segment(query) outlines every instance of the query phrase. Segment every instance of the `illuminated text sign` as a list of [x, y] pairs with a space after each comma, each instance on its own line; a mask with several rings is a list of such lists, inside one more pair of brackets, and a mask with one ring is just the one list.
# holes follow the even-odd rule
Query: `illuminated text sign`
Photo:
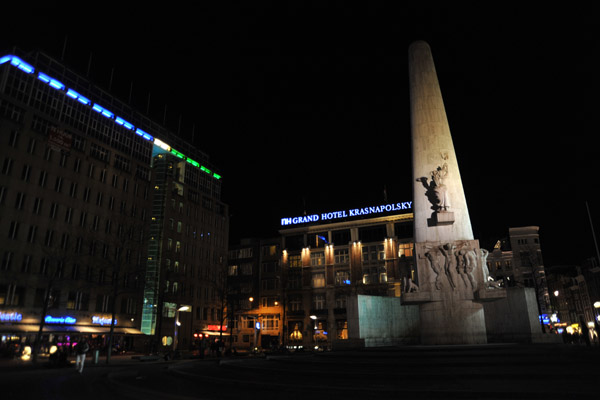
[[59, 317], [55, 317], [48, 315], [45, 318], [45, 323], [52, 324], [74, 324], [77, 322], [76, 318], [70, 317], [71, 316]]
[[375, 214], [405, 210], [410, 210], [412, 207], [412, 201], [404, 202], [359, 208], [309, 215], [281, 219], [281, 225], [283, 226], [300, 224], [332, 220], [336, 219], [356, 217]]
[[221, 331], [221, 326], [224, 332], [225, 331], [227, 330], [227, 326], [216, 325], [212, 325], [210, 323], [207, 327], [207, 330], [212, 331]]
[[22, 319], [22, 314], [15, 312], [6, 313], [4, 312], [0, 312], [0, 321], [5, 322], [21, 321]]
[[[111, 318], [102, 317], [98, 316], [92, 316], [92, 322], [93, 324], [104, 325], [110, 325], [111, 323]], [[114, 320], [114, 325], [117, 325], [117, 319]]]

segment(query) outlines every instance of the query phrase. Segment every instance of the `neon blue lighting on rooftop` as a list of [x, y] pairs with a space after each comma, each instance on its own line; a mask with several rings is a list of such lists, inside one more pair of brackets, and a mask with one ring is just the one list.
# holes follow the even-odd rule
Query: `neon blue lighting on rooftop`
[[79, 95], [78, 93], [71, 89], [68, 89], [66, 93], [66, 95], [74, 99], [77, 99]]
[[121, 125], [126, 128], [132, 130], [134, 130], [134, 126], [130, 123], [118, 116], [115, 118], [115, 122], [120, 125]]
[[59, 81], [43, 73], [39, 72], [38, 73], [38, 79], [54, 88], [59, 90], [63, 90], [65, 89], [65, 85]]
[[50, 77], [43, 73], [39, 72], [38, 73], [38, 79], [45, 83], [49, 83], [51, 79]]
[[65, 89], [65, 85], [58, 81], [52, 78], [49, 84], [49, 85], [59, 90], [63, 90]]
[[111, 119], [114, 117], [114, 113], [113, 113], [101, 106], [95, 103], [94, 104], [92, 107], [93, 110], [99, 113], [108, 118], [112, 118]]
[[154, 138], [149, 134], [139, 128], [136, 128], [135, 133], [140, 136], [146, 140], [151, 141], [153, 141]]
[[[162, 148], [166, 147], [171, 149], [171, 146], [155, 138], [150, 134], [137, 127], [105, 108], [99, 105], [72, 89], [67, 87], [61, 82], [37, 70], [37, 79], [47, 84], [51, 87], [60, 91], [64, 91], [67, 96], [87, 106], [91, 106], [93, 110], [110, 119], [127, 129], [134, 131], [137, 135], [150, 142]], [[18, 57], [10, 54], [0, 57], [0, 65], [8, 62], [12, 65], [25, 72], [31, 74], [35, 72], [35, 68]], [[187, 161], [192, 165], [199, 168], [206, 173], [218, 180], [222, 177], [182, 154], [174, 150], [175, 155]]]
[[66, 95], [72, 98], [77, 100], [83, 104], [86, 105], [90, 105], [91, 103], [91, 101], [77, 92], [72, 89], [68, 88], [70, 89], [67, 89]]
[[6, 63], [6, 62], [10, 61], [11, 65], [12, 65], [29, 74], [33, 73], [35, 69], [33, 67], [22, 60], [20, 58], [13, 55], [7, 55], [1, 58], [0, 59], [0, 64]]

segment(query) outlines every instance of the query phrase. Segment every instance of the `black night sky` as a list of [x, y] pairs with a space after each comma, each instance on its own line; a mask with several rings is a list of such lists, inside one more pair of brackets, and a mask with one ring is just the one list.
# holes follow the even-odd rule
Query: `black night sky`
[[281, 217], [381, 204], [386, 190], [389, 203], [411, 200], [410, 133], [407, 52], [411, 41], [422, 39], [431, 45], [462, 176], [475, 235], [488, 250], [514, 226], [539, 225], [546, 266], [577, 263], [596, 254], [586, 206], [588, 202], [597, 233], [600, 229], [599, 183], [596, 177], [597, 141], [592, 131], [593, 56], [599, 52], [593, 34], [596, 11], [590, 3], [570, 2], [559, 8], [546, 2], [526, 5], [522, 2], [481, 2], [474, 6], [439, 5], [390, 5], [394, 2], [349, 2], [315, 2], [259, 2], [260, 7], [243, 2], [220, 6], [192, 5], [142, 9], [127, 5], [95, 5], [96, 9], [51, 7], [48, 2], [13, 11], [18, 18], [3, 18], [0, 30], [0, 51], [10, 54], [13, 45], [27, 51], [41, 49], [85, 75], [105, 89], [114, 68], [111, 92], [127, 102], [144, 111], [149, 103], [151, 116], [162, 123], [166, 110], [166, 126], [191, 141], [207, 154], [223, 176], [223, 200], [230, 206], [232, 243], [243, 237], [276, 234]]

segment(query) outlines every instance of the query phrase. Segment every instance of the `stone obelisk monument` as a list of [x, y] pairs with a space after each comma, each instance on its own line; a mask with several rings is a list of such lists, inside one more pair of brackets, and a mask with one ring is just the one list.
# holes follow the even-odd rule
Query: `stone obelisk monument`
[[418, 304], [420, 312], [420, 330], [422, 344], [472, 344], [487, 343], [485, 322], [482, 301], [503, 296], [504, 290], [494, 289], [488, 280], [485, 250], [481, 250], [478, 241], [474, 239], [466, 200], [453, 143], [430, 47], [426, 42], [416, 41], [409, 47], [409, 71], [412, 151], [414, 232], [418, 290], [402, 294], [402, 304]]

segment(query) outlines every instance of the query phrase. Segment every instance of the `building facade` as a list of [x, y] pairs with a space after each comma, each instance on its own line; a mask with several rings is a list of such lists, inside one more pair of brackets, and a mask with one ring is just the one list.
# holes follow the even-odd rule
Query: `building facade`
[[348, 318], [346, 306], [347, 298], [358, 294], [399, 297], [407, 278], [414, 280], [413, 237], [413, 215], [410, 211], [378, 217], [366, 217], [324, 224], [318, 224], [282, 229], [282, 250], [281, 268], [284, 281], [282, 296], [286, 305], [283, 321], [284, 343], [289, 346], [318, 347], [329, 347], [335, 341], [348, 339]]
[[193, 327], [202, 327], [217, 319], [217, 299], [209, 288], [224, 269], [228, 230], [227, 207], [220, 202], [221, 178], [209, 164], [208, 156], [42, 52], [0, 57], [0, 161], [0, 234], [3, 240], [0, 246], [0, 332], [4, 341], [31, 342], [41, 331], [45, 340], [67, 340], [71, 335], [91, 335], [98, 346], [105, 345], [109, 329], [121, 335], [118, 339], [131, 348], [134, 336], [147, 344], [158, 342], [173, 346], [178, 306], [188, 312], [181, 318], [180, 345], [191, 346]]
[[283, 219], [279, 237], [266, 240], [245, 239], [238, 245], [231, 247], [228, 260], [229, 268], [231, 324], [232, 345], [239, 349], [263, 348], [272, 349], [283, 346], [290, 349], [331, 347], [334, 342], [348, 339], [347, 297], [359, 294], [399, 297], [408, 279], [414, 280], [413, 237], [413, 214], [405, 208], [395, 212], [385, 212], [385, 208], [370, 207], [374, 214], [368, 216], [348, 211], [335, 214], [329, 213], [329, 218], [310, 216]]
[[548, 313], [550, 306], [550, 300], [539, 235], [539, 227], [535, 226], [521, 227], [509, 228], [509, 237], [498, 241], [487, 258], [488, 268], [491, 275], [497, 281], [503, 281], [506, 287], [516, 286], [521, 287], [530, 287], [536, 289], [539, 311], [539, 315]]
[[286, 285], [282, 280], [280, 264], [281, 252], [281, 241], [279, 237], [269, 239], [242, 239], [240, 243], [230, 247], [228, 262], [228, 317], [230, 340], [231, 346], [241, 350], [247, 350], [258, 347], [268, 349], [280, 346], [282, 342], [283, 318], [285, 307], [281, 294], [282, 287]]

